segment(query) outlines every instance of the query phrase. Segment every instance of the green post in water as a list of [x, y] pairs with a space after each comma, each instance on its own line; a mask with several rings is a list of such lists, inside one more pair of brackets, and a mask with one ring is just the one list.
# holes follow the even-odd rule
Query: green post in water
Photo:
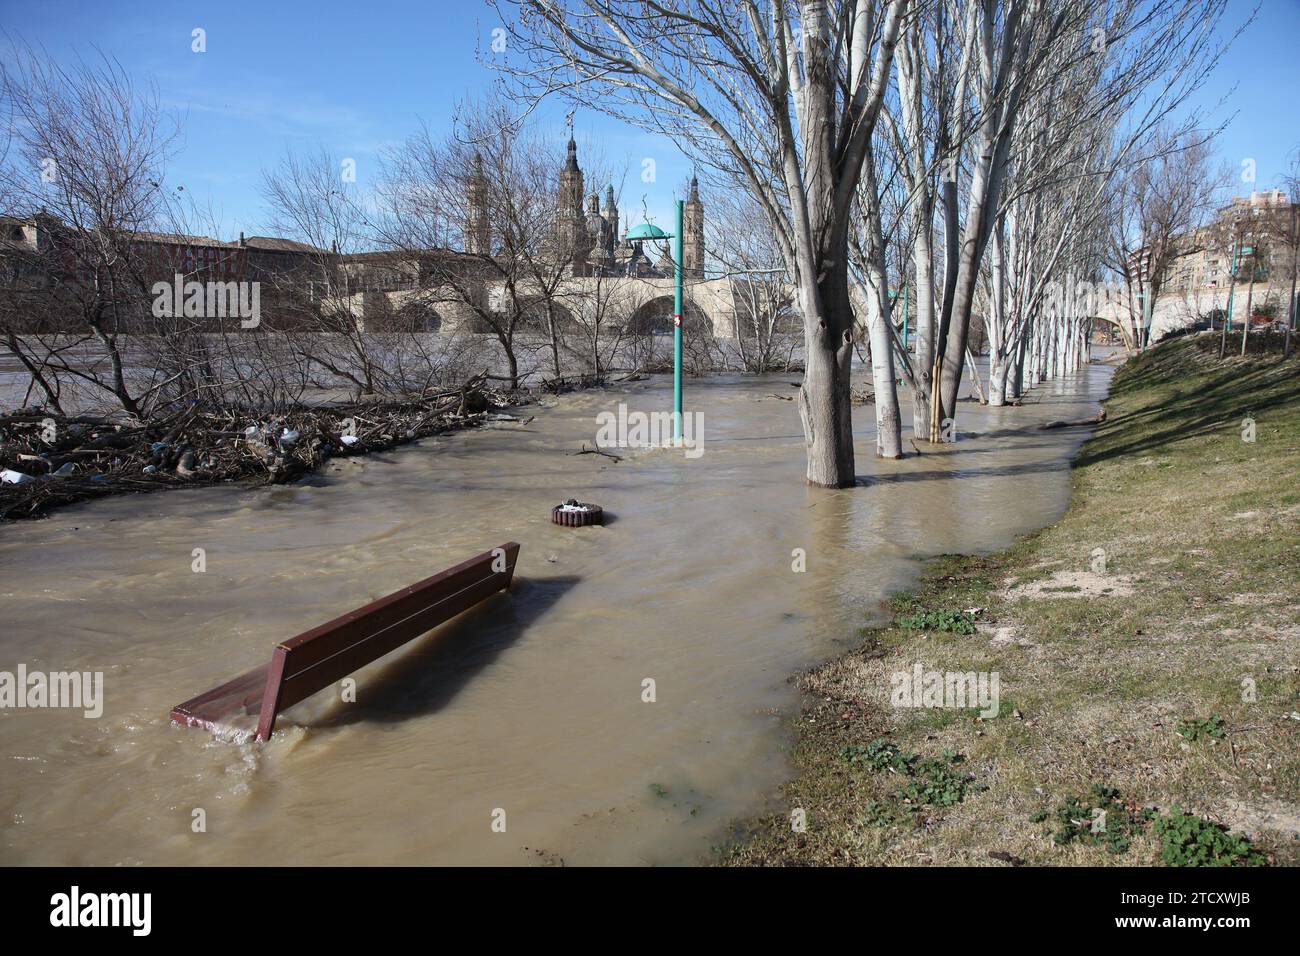
[[1232, 259], [1230, 269], [1230, 286], [1227, 304], [1226, 331], [1230, 334], [1232, 330], [1233, 306], [1233, 301], [1235, 289], [1235, 279], [1238, 266], [1238, 256], [1240, 249], [1240, 243], [1234, 242], [1232, 248]]
[[[909, 323], [910, 287], [905, 285], [902, 292], [904, 300], [902, 337], [903, 351], [908, 352]], [[895, 301], [900, 293], [896, 290], [888, 292], [891, 301]]]
[[684, 300], [683, 283], [683, 238], [684, 200], [677, 200], [675, 213], [676, 225], [675, 233], [670, 234], [647, 222], [635, 226], [626, 233], [625, 241], [638, 243], [652, 241], [672, 240], [671, 251], [674, 264], [674, 306], [672, 315], [674, 342], [674, 388], [673, 437], [676, 445], [682, 442], [682, 327]]
[[674, 286], [674, 441], [679, 444], [682, 439], [682, 335], [683, 313], [683, 235], [684, 201], [679, 199], [676, 203], [675, 226], [673, 240]]

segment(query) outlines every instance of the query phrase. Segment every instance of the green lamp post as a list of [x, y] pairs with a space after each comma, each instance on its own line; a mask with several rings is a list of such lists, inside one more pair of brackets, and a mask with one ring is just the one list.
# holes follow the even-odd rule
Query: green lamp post
[[1143, 327], [1140, 334], [1140, 339], [1137, 343], [1139, 350], [1144, 349], [1149, 339], [1152, 320], [1152, 307], [1149, 294], [1145, 291], [1134, 293], [1134, 296], [1142, 301], [1142, 307]]
[[674, 391], [673, 432], [674, 442], [680, 444], [682, 437], [682, 327], [684, 298], [683, 291], [682, 237], [683, 232], [684, 200], [677, 200], [675, 216], [675, 234], [669, 234], [651, 223], [642, 223], [629, 230], [624, 239], [633, 242], [652, 240], [672, 240], [672, 256], [674, 264], [674, 309], [673, 313], [674, 357]]
[[[1232, 259], [1230, 271], [1230, 286], [1227, 309], [1226, 327], [1229, 334], [1232, 330], [1233, 308], [1233, 301], [1235, 289], [1235, 282], [1241, 257], [1253, 255], [1254, 251], [1253, 246], [1244, 246], [1239, 242], [1234, 242], [1232, 249]], [[1250, 318], [1248, 314], [1245, 321], [1249, 322]]]

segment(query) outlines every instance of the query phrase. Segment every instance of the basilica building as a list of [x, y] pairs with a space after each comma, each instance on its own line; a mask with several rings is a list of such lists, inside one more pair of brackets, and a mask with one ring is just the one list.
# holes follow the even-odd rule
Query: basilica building
[[[597, 191], [586, 192], [583, 172], [578, 163], [576, 142], [571, 137], [567, 144], [566, 159], [558, 175], [556, 212], [549, 252], [557, 262], [565, 262], [565, 272], [574, 277], [627, 276], [643, 278], [673, 278], [673, 266], [669, 244], [661, 241], [624, 239], [612, 184], [606, 186], [603, 203]], [[704, 240], [703, 205], [700, 199], [697, 179], [692, 177], [683, 215], [683, 269], [685, 278], [702, 279], [704, 274]], [[479, 169], [468, 180], [467, 194], [468, 220], [465, 231], [467, 252], [479, 252], [490, 247], [486, 189]]]

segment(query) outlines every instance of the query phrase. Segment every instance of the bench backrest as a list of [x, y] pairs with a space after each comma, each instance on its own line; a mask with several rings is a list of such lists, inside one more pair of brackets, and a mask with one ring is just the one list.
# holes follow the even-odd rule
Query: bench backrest
[[267, 673], [256, 739], [269, 740], [278, 713], [448, 620], [511, 583], [520, 545], [511, 541], [276, 645]]

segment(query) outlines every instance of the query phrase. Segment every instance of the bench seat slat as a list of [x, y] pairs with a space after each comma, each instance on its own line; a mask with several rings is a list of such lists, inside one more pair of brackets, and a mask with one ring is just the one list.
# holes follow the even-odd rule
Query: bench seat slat
[[198, 726], [216, 734], [230, 718], [239, 715], [259, 715], [267, 682], [268, 665], [262, 665], [216, 688], [174, 707], [170, 715], [172, 720], [190, 726]]
[[[456, 616], [511, 584], [520, 546], [511, 541], [278, 644], [273, 651], [271, 662], [171, 709], [172, 720], [216, 732], [233, 716], [258, 714], [257, 740], [269, 740], [278, 713]], [[493, 570], [500, 563], [503, 551], [505, 570]]]

